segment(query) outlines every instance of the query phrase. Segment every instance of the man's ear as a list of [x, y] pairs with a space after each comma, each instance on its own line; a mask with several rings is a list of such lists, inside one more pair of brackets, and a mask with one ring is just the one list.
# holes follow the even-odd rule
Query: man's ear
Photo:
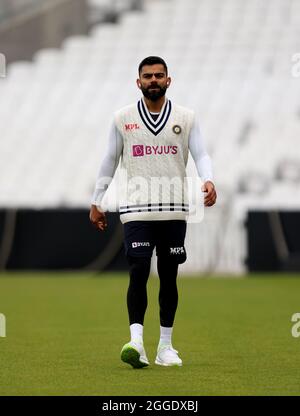
[[136, 80], [136, 81], [138, 88], [141, 88], [141, 83], [139, 79]]
[[172, 80], [171, 79], [170, 77], [167, 77], [167, 87], [169, 87], [169, 85], [170, 85]]

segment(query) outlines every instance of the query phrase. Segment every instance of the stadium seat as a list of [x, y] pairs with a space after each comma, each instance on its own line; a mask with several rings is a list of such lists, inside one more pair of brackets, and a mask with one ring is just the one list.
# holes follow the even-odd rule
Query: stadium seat
[[[216, 225], [222, 221], [222, 209], [215, 208], [208, 221], [200, 224], [201, 230], [212, 245], [221, 246], [218, 268], [228, 270], [230, 256], [234, 257], [232, 271], [240, 272], [243, 268], [244, 244], [244, 228], [241, 220], [250, 206], [280, 206], [284, 194], [290, 207], [299, 207], [300, 201], [297, 180], [297, 159], [294, 154], [299, 141], [299, 79], [292, 76], [292, 55], [300, 48], [299, 39], [300, 10], [298, 2], [282, 0], [271, 2], [233, 0], [222, 2], [218, 0], [168, 0], [147, 0], [143, 11], [124, 12], [117, 23], [105, 23], [94, 26], [86, 36], [73, 36], [65, 40], [60, 49], [49, 48], [36, 53], [32, 62], [17, 62], [9, 65], [7, 77], [0, 80], [1, 163], [0, 170], [0, 203], [2, 207], [16, 205], [21, 207], [52, 206], [88, 207], [95, 180], [107, 141], [109, 123], [116, 109], [139, 98], [135, 83], [138, 62], [149, 54], [163, 55], [168, 63], [173, 82], [168, 95], [177, 102], [196, 109], [205, 141], [212, 158], [216, 185], [219, 190], [219, 200], [230, 206], [230, 200], [234, 200], [228, 219], [229, 226], [222, 231], [224, 238], [221, 242]], [[201, 260], [194, 258], [186, 267], [196, 271], [212, 268], [212, 260], [205, 257]], [[207, 250], [197, 240], [197, 234], [191, 226], [187, 245], [200, 244], [199, 250]], [[107, 0], [92, 0], [95, 6], [111, 6]], [[195, 175], [195, 169], [189, 166], [189, 172]], [[71, 185], [75, 177], [77, 186]], [[9, 182], [2, 178], [12, 178]]]

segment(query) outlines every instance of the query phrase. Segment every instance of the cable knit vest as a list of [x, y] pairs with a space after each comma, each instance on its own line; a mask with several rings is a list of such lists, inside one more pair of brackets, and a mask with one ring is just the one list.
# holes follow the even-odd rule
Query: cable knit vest
[[155, 122], [149, 112], [143, 99], [137, 103], [127, 106], [115, 113], [115, 123], [123, 139], [123, 153], [121, 159], [121, 183], [119, 199], [120, 203], [120, 218], [122, 223], [139, 220], [186, 220], [188, 213], [188, 195], [186, 183], [186, 166], [188, 158], [188, 139], [194, 120], [194, 112], [181, 106], [175, 105], [167, 98], [158, 118]]

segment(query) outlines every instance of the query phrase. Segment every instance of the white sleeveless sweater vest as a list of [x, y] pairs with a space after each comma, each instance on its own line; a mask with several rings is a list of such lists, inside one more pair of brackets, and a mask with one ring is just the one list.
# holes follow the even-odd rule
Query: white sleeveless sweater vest
[[143, 99], [136, 104], [127, 106], [115, 113], [115, 123], [123, 139], [123, 153], [121, 159], [121, 172], [122, 182], [120, 201], [120, 218], [122, 223], [139, 220], [186, 220], [188, 213], [188, 197], [185, 181], [188, 156], [188, 139], [194, 120], [194, 112], [183, 107], [172, 104], [167, 98], [157, 120], [153, 120]]

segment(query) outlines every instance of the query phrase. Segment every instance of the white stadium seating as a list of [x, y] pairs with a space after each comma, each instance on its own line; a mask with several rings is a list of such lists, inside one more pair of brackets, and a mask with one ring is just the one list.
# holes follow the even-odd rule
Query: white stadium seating
[[[215, 181], [218, 191], [218, 205], [205, 211], [204, 222], [189, 226], [187, 245], [199, 248], [190, 251], [189, 261], [181, 267], [184, 272], [214, 271], [243, 273], [245, 254], [245, 229], [243, 224], [249, 208], [260, 209], [269, 208], [300, 209], [300, 180], [296, 170], [300, 165], [299, 139], [300, 127], [300, 75], [293, 73], [293, 55], [300, 52], [300, 4], [298, 0], [260, 0], [245, 2], [238, 0], [147, 0], [143, 11], [135, 11], [124, 13], [119, 23], [100, 24], [92, 28], [88, 36], [76, 36], [66, 39], [61, 49], [46, 49], [36, 53], [33, 62], [14, 62], [8, 68], [6, 78], [0, 78], [0, 207], [88, 207], [99, 167], [106, 147], [109, 124], [114, 110], [140, 98], [135, 83], [138, 63], [147, 55], [161, 55], [167, 61], [173, 82], [168, 94], [174, 101], [195, 109], [200, 120], [205, 141], [213, 162]], [[189, 160], [188, 171], [195, 175], [193, 164]], [[280, 166], [286, 173], [276, 178]], [[95, 5], [108, 3], [101, 0], [93, 0]]]

